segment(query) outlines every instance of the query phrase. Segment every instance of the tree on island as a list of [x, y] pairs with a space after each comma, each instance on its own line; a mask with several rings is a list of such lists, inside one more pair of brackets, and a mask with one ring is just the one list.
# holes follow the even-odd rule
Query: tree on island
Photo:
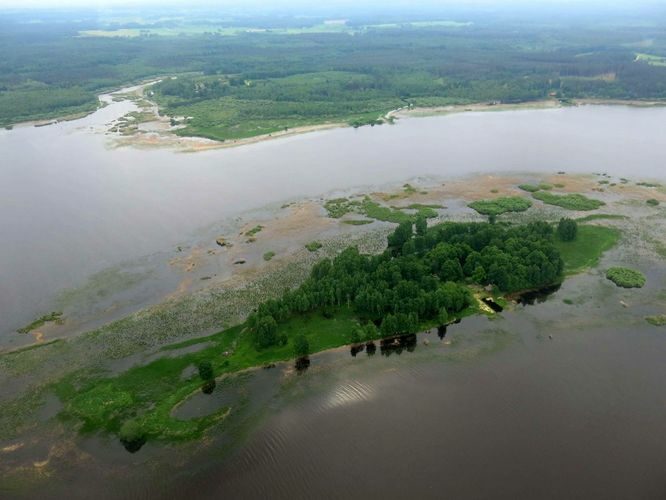
[[572, 241], [576, 239], [577, 233], [577, 223], [575, 220], [568, 218], [561, 218], [558, 224], [557, 231], [558, 236], [561, 241]]
[[202, 380], [206, 381], [214, 379], [214, 374], [212, 364], [208, 361], [202, 361], [197, 366], [199, 374]]

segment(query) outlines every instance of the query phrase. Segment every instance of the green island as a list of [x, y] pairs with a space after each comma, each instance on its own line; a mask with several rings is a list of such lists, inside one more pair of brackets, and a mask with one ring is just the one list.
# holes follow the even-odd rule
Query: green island
[[[361, 254], [356, 247], [349, 247], [332, 259], [323, 259], [315, 264], [305, 282], [277, 298], [265, 301], [242, 323], [206, 337], [196, 338], [163, 347], [164, 357], [115, 375], [86, 370], [71, 373], [51, 386], [64, 406], [59, 417], [84, 433], [102, 432], [116, 435], [129, 451], [136, 451], [147, 441], [179, 441], [195, 439], [229, 414], [228, 406], [201, 418], [181, 419], [174, 416], [174, 410], [198, 392], [210, 393], [217, 383], [224, 384], [244, 370], [304, 356], [338, 346], [362, 342], [372, 344], [383, 339], [409, 335], [480, 312], [479, 297], [492, 296], [500, 304], [507, 305], [503, 295], [547, 286], [561, 281], [566, 270], [597, 261], [610, 242], [618, 238], [613, 230], [600, 226], [579, 225], [574, 239], [562, 242], [555, 225], [540, 221], [524, 224], [447, 222], [428, 227], [423, 218], [414, 223], [405, 220], [388, 236], [386, 249], [378, 255]], [[203, 347], [191, 353], [186, 348]]]
[[264, 261], [270, 261], [276, 254], [276, 252], [272, 251], [267, 251], [262, 256]]
[[568, 210], [579, 211], [586, 211], [595, 210], [606, 204], [603, 201], [589, 198], [584, 195], [576, 193], [570, 194], [559, 195], [544, 191], [533, 192], [532, 196], [536, 199], [548, 204], [561, 207]]
[[496, 216], [509, 212], [522, 212], [527, 210], [532, 206], [532, 202], [526, 198], [518, 196], [512, 196], [510, 197], [503, 197], [487, 200], [480, 200], [469, 203], [468, 206], [483, 215]]
[[[435, 218], [438, 216], [437, 209], [445, 208], [441, 205], [437, 204], [423, 204], [413, 203], [405, 207], [387, 207], [373, 200], [366, 195], [362, 200], [358, 199], [339, 198], [327, 200], [324, 205], [329, 217], [334, 218], [340, 218], [347, 214], [351, 213], [365, 216], [369, 218], [385, 222], [399, 223], [411, 221], [414, 222], [420, 218]], [[346, 223], [355, 224], [352, 221]]]
[[520, 184], [518, 187], [523, 190], [532, 193], [536, 192], [540, 190], [552, 190], [554, 186], [550, 184], [545, 183], [541, 183], [537, 185], [529, 184]]
[[606, 274], [606, 278], [614, 283], [618, 286], [624, 288], [641, 288], [645, 285], [646, 279], [644, 275], [639, 271], [622, 267], [612, 267], [607, 270]]

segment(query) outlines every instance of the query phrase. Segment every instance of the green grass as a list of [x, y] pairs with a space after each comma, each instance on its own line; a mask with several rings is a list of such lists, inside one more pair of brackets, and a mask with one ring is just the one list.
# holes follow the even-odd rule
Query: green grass
[[657, 206], [659, 205], [659, 201], [656, 199], [652, 199], [654, 198], [646, 200], [646, 203], [651, 206]]
[[62, 321], [63, 312], [53, 312], [42, 316], [31, 323], [21, 328], [17, 329], [17, 332], [25, 334], [42, 326], [48, 322], [57, 322]]
[[548, 204], [558, 206], [568, 210], [585, 211], [594, 210], [606, 204], [603, 201], [589, 198], [581, 194], [571, 194], [559, 195], [543, 191], [539, 191], [532, 194], [534, 198]]
[[620, 237], [620, 231], [614, 228], [592, 225], [579, 224], [578, 228], [577, 237], [574, 241], [566, 242], [556, 239], [555, 244], [559, 251], [565, 263], [565, 273], [569, 274], [573, 274], [597, 265], [603, 253], [613, 247], [618, 241]]
[[265, 261], [269, 261], [277, 254], [273, 251], [268, 251], [263, 254], [263, 258]]
[[320, 242], [316, 241], [314, 241], [305, 245], [305, 248], [311, 252], [315, 252], [319, 250], [323, 246]]
[[246, 232], [245, 235], [249, 237], [253, 237], [254, 236], [258, 233], [263, 230], [264, 226], [260, 225], [258, 225], [254, 227]]
[[607, 270], [606, 274], [606, 278], [613, 282], [618, 286], [624, 288], [641, 288], [645, 285], [646, 279], [644, 275], [639, 271], [622, 267], [612, 267]]
[[504, 197], [488, 200], [480, 200], [468, 204], [469, 207], [484, 215], [500, 215], [507, 212], [522, 212], [527, 210], [532, 206], [532, 202], [526, 198], [515, 196], [513, 197]]

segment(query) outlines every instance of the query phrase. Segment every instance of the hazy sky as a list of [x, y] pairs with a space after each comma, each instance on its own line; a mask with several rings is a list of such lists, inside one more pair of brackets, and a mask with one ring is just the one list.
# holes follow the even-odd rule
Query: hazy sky
[[[61, 8], [78, 7], [83, 7], [91, 9], [103, 9], [113, 7], [159, 6], [173, 6], [188, 8], [193, 6], [228, 7], [267, 7], [273, 10], [282, 7], [302, 7], [307, 8], [313, 5], [313, 0], [179, 0], [9, 0], [0, 0], [0, 8], [43, 7]], [[382, 7], [393, 6], [435, 7], [454, 6], [509, 6], [528, 5], [532, 7], [539, 5], [545, 5], [549, 6], [564, 4], [588, 7], [592, 6], [607, 7], [611, 4], [619, 5], [636, 6], [640, 4], [647, 4], [656, 5], [660, 3], [656, 0], [410, 0], [324, 0], [318, 4], [324, 6], [357, 6], [362, 5]]]

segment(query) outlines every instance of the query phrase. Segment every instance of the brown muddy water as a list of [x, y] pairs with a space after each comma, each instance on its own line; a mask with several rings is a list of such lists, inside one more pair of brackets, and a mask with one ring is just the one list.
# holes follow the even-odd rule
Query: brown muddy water
[[[663, 306], [664, 266], [645, 260], [637, 265], [650, 276], [645, 289], [628, 291], [615, 287], [597, 270], [571, 278], [545, 300], [527, 301], [492, 318], [477, 316], [448, 327], [446, 331], [419, 334], [416, 346], [383, 354], [378, 347], [373, 356], [363, 351], [352, 356], [348, 347], [312, 356], [310, 369], [299, 375], [285, 375], [284, 365], [243, 375], [237, 384], [219, 384], [212, 396], [196, 395], [177, 410], [179, 418], [202, 415], [228, 405], [238, 405], [229, 418], [200, 443], [161, 447], [150, 443], [134, 455], [126, 452], [119, 443], [102, 437], [77, 438], [77, 445], [86, 454], [59, 461], [54, 473], [36, 488], [6, 491], [6, 496], [49, 498], [286, 498], [537, 498], [662, 499], [666, 493], [666, 333], [642, 320]], [[615, 264], [620, 252], [613, 251], [604, 259], [603, 266]]]
[[175, 288], [180, 278], [163, 264], [174, 255], [177, 246], [191, 242], [199, 228], [217, 227], [250, 209], [351, 188], [375, 187], [421, 176], [446, 179], [478, 172], [602, 172], [638, 180], [664, 178], [666, 108], [634, 108], [618, 106], [592, 106], [560, 109], [478, 113], [400, 120], [395, 126], [330, 130], [234, 148], [187, 154], [163, 149], [111, 148], [105, 125], [135, 108], [132, 103], [114, 102], [86, 118], [45, 127], [22, 127], [0, 131], [0, 236], [0, 334], [7, 334], [47, 312], [60, 309], [63, 290], [86, 286], [86, 279], [110, 281], [109, 270], [125, 269], [131, 272], [118, 280], [146, 282], [145, 287], [122, 299], [126, 303], [150, 304], [150, 299]]

